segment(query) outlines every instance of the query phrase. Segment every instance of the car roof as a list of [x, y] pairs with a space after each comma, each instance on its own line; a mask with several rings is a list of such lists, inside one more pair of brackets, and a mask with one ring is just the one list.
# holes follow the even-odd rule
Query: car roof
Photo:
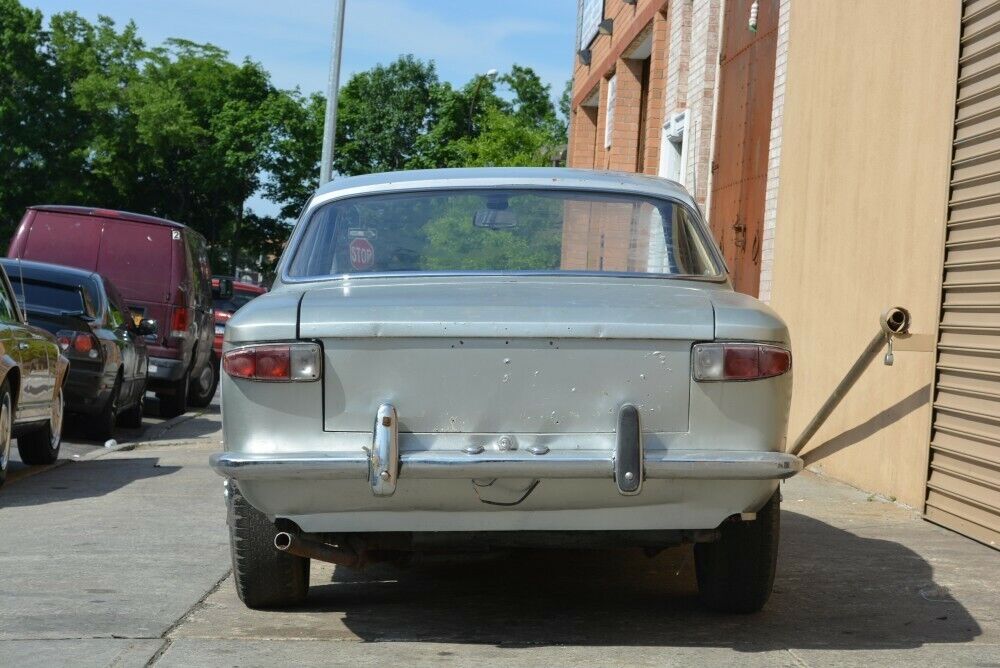
[[66, 205], [35, 205], [27, 208], [30, 210], [91, 216], [109, 219], [117, 219], [126, 221], [160, 225], [180, 229], [188, 226], [166, 219], [148, 215], [116, 210], [90, 207]]
[[454, 168], [387, 172], [338, 178], [317, 189], [315, 197], [331, 194], [335, 197], [354, 191], [358, 193], [428, 188], [509, 187], [543, 187], [625, 192], [678, 199], [693, 205], [691, 198], [683, 186], [671, 180], [642, 174], [567, 168], [509, 167], [505, 168]]
[[99, 279], [104, 280], [98, 273], [73, 267], [27, 260], [20, 260], [13, 258], [0, 258], [0, 263], [2, 263], [12, 281], [16, 279], [16, 274], [10, 275], [17, 270], [18, 265], [31, 272], [33, 276], [45, 280], [58, 279], [67, 280], [94, 280]]

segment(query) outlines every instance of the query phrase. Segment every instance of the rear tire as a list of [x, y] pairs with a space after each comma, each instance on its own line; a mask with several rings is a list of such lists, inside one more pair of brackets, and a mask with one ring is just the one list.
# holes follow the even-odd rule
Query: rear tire
[[211, 402], [214, 397], [219, 381], [219, 363], [213, 352], [202, 371], [194, 378], [192, 378], [189, 393], [189, 405], [199, 408], [207, 407]]
[[239, 598], [250, 608], [280, 608], [293, 606], [302, 602], [308, 593], [310, 560], [278, 551], [274, 546], [274, 538], [278, 530], [266, 516], [247, 502], [240, 492], [235, 481], [229, 480], [227, 498], [229, 531], [234, 580]]
[[145, 387], [143, 386], [135, 403], [133, 406], [121, 412], [118, 418], [118, 424], [125, 428], [133, 429], [142, 428], [145, 402]]
[[6, 481], [11, 451], [12, 443], [13, 404], [8, 381], [5, 379], [0, 386], [0, 487]]
[[704, 606], [714, 611], [730, 613], [750, 613], [759, 611], [767, 601], [772, 591], [779, 542], [780, 510], [780, 492], [776, 491], [752, 521], [726, 521], [720, 526], [721, 538], [717, 542], [696, 544], [694, 548], [699, 597]]
[[90, 432], [93, 438], [103, 441], [112, 438], [114, 434], [120, 399], [122, 386], [122, 377], [120, 373], [116, 379], [105, 406], [102, 408], [101, 412], [92, 419]]
[[157, 394], [159, 401], [159, 408], [160, 416], [167, 419], [179, 416], [186, 412], [188, 401], [189, 374], [185, 373], [183, 377], [174, 383], [173, 393], [169, 394]]
[[61, 438], [64, 412], [63, 395], [62, 387], [57, 387], [52, 402], [50, 419], [41, 427], [30, 432], [18, 436], [18, 452], [23, 463], [31, 465], [45, 465], [54, 463], [58, 458], [61, 445]]

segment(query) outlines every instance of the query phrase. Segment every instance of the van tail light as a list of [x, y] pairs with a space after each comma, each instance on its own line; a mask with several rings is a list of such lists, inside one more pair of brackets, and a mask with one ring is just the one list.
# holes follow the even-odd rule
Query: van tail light
[[181, 338], [186, 338], [189, 334], [188, 329], [190, 322], [189, 308], [184, 307], [175, 307], [172, 313], [170, 332], [170, 337]]
[[241, 347], [230, 350], [223, 354], [223, 368], [226, 374], [233, 378], [270, 382], [294, 382], [313, 381], [320, 378], [321, 368], [321, 354], [320, 345], [313, 343], [293, 343], [289, 344], [271, 344]]
[[88, 358], [94, 361], [100, 357], [100, 346], [98, 341], [92, 333], [69, 330], [61, 330], [56, 333], [57, 341], [61, 351], [72, 357]]
[[693, 378], [698, 381], [746, 381], [774, 377], [786, 373], [791, 367], [791, 353], [786, 349], [775, 345], [747, 343], [704, 343], [693, 346]]

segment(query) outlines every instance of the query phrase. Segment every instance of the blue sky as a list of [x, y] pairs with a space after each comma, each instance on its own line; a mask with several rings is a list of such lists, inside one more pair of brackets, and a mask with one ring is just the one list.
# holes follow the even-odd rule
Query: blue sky
[[[403, 52], [436, 63], [441, 78], [461, 85], [477, 74], [494, 67], [504, 72], [513, 63], [530, 66], [550, 85], [556, 98], [571, 75], [576, 18], [576, 0], [348, 0], [341, 80], [378, 63], [387, 63]], [[147, 44], [157, 44], [169, 36], [212, 43], [228, 51], [234, 61], [249, 57], [263, 64], [280, 88], [300, 87], [305, 92], [325, 90], [329, 58], [334, 0], [37, 0], [22, 0], [23, 4], [40, 9], [45, 15], [73, 9], [91, 21], [103, 13], [121, 24], [133, 18]]]

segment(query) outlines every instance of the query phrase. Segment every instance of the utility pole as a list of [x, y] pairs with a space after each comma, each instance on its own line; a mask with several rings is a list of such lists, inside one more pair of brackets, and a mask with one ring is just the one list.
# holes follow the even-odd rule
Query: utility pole
[[320, 180], [320, 185], [325, 184], [331, 180], [333, 171], [333, 161], [336, 132], [337, 111], [339, 90], [340, 67], [342, 47], [346, 0], [335, 0], [336, 6], [334, 21], [330, 64], [327, 94], [327, 102], [322, 149]]

